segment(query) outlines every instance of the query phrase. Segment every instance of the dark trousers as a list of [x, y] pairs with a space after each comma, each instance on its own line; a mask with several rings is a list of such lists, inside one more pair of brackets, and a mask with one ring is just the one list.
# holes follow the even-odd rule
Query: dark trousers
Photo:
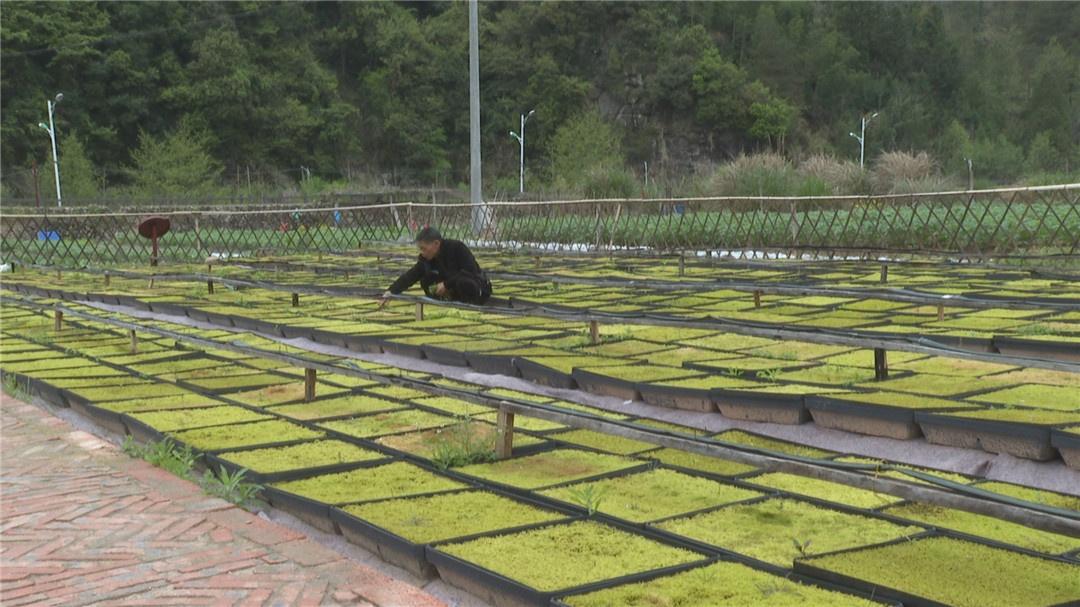
[[[430, 273], [421, 278], [420, 285], [429, 297], [480, 305], [486, 302], [492, 293], [490, 283], [485, 279], [461, 273], [451, 279], [443, 280], [437, 273]], [[435, 295], [436, 284], [444, 281], [447, 292], [441, 297]]]

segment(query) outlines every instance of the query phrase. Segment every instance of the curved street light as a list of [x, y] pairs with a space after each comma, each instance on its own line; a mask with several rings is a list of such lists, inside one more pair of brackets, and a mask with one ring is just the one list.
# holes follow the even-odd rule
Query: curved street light
[[853, 132], [849, 132], [849, 135], [859, 141], [860, 147], [860, 168], [863, 168], [864, 164], [865, 136], [866, 126], [871, 120], [879, 115], [879, 112], [875, 112], [868, 117], [864, 114], [861, 120], [861, 135], [858, 135]]
[[519, 142], [520, 148], [519, 173], [519, 194], [524, 192], [524, 157], [525, 135], [525, 127], [528, 120], [535, 112], [535, 108], [526, 115], [522, 113], [520, 123], [520, 135], [512, 130], [508, 133]]
[[54, 173], [58, 207], [62, 207], [60, 179], [54, 121], [54, 109], [64, 98], [62, 93], [58, 93], [53, 100], [47, 100], [47, 104], [49, 120], [48, 126], [42, 122], [37, 125], [47, 131], [50, 135], [54, 165]]

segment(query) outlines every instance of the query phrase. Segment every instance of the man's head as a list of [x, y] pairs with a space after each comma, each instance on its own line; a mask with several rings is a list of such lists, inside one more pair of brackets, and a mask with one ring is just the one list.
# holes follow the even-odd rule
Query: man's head
[[432, 260], [438, 253], [442, 242], [442, 237], [438, 230], [429, 226], [422, 229], [417, 235], [415, 239], [417, 245], [421, 256], [428, 260]]

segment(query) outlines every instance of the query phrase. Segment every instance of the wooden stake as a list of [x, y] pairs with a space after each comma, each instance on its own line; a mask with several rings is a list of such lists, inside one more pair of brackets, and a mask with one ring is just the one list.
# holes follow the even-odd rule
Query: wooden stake
[[943, 321], [944, 319], [944, 305], [943, 303], [939, 303], [937, 307], [937, 320], [939, 321]]
[[58, 281], [62, 281], [62, 272], [61, 270], [57, 270], [57, 279]]
[[761, 300], [762, 290], [755, 290], [753, 293], [754, 304], [755, 308], [761, 308]]
[[292, 307], [298, 307], [299, 305], [299, 294], [297, 293], [292, 293], [291, 299], [292, 303]]
[[213, 280], [209, 279], [208, 278], [207, 283], [208, 294], [214, 294], [214, 284]]
[[104, 285], [109, 287], [110, 283], [110, 273], [106, 271], [104, 274]]
[[680, 253], [678, 269], [678, 274], [680, 277], [685, 275], [685, 253]]
[[207, 265], [207, 271], [208, 273], [212, 273], [212, 265], [213, 264], [209, 263]]
[[59, 309], [54, 310], [54, 330], [58, 332], [62, 331], [63, 323], [63, 312]]
[[130, 350], [131, 354], [138, 354], [138, 340], [136, 332], [134, 329], [129, 330], [130, 342]]
[[424, 321], [424, 306], [423, 302], [417, 302], [415, 306], [415, 319], [418, 321]]
[[500, 408], [497, 417], [496, 459], [505, 459], [512, 456], [514, 424], [514, 414], [503, 408]]
[[882, 264], [880, 274], [880, 283], [888, 283], [888, 264]]
[[874, 352], [875, 381], [880, 381], [888, 379], [889, 373], [888, 374], [887, 352], [884, 348], [876, 348]]
[[315, 368], [305, 368], [305, 402], [310, 402], [315, 398], [316, 384], [316, 379], [317, 373]]
[[589, 320], [589, 326], [591, 343], [594, 345], [598, 344], [600, 340], [599, 324], [597, 320]]

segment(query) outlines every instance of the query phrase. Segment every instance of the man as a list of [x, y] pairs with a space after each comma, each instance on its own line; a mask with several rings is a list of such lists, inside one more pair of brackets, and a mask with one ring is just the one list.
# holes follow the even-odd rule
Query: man
[[384, 294], [380, 303], [380, 309], [388, 303], [390, 295], [400, 294], [418, 281], [426, 294], [430, 297], [473, 304], [484, 304], [491, 295], [492, 286], [467, 246], [459, 240], [443, 239], [438, 230], [429, 226], [422, 229], [415, 238], [419, 251], [419, 259], [413, 267], [398, 278]]

